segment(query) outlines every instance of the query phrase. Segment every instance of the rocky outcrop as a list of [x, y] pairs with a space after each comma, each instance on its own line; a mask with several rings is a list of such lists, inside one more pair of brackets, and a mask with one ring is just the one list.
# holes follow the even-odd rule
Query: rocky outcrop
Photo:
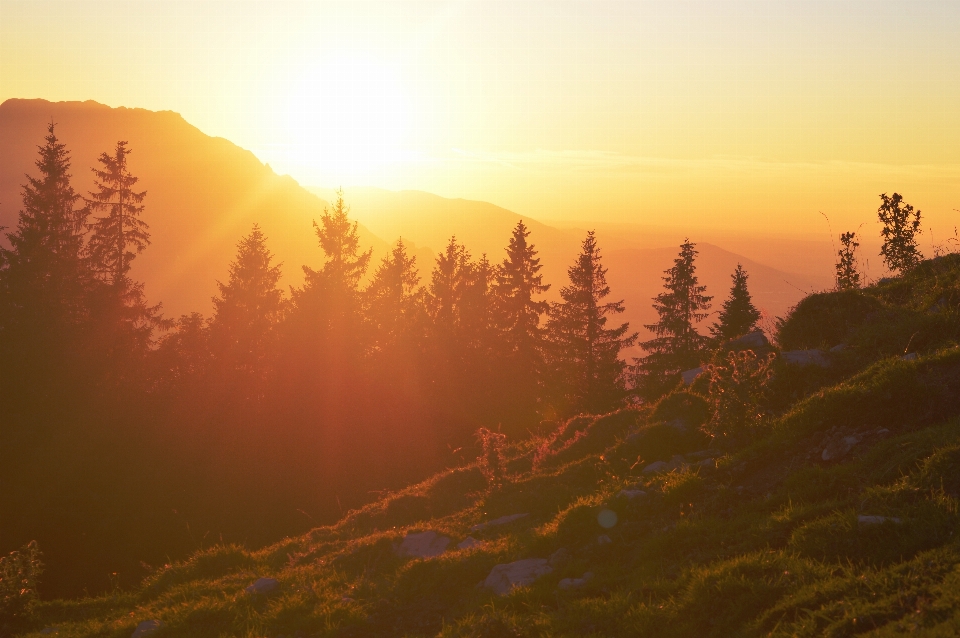
[[444, 553], [451, 542], [450, 538], [436, 533], [435, 531], [429, 530], [421, 533], [408, 533], [403, 540], [397, 549], [397, 554], [401, 556], [407, 556], [421, 558], [429, 558], [438, 556]]
[[554, 571], [547, 559], [531, 558], [495, 566], [483, 583], [483, 587], [491, 590], [498, 595], [506, 595], [515, 588], [530, 585], [541, 577]]

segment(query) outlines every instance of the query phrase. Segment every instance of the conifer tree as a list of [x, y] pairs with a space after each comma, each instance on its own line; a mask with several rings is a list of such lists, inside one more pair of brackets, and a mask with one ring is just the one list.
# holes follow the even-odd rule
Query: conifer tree
[[581, 412], [600, 413], [615, 409], [626, 395], [624, 373], [627, 364], [619, 358], [620, 351], [635, 344], [637, 333], [629, 333], [629, 323], [610, 328], [606, 327], [609, 317], [624, 312], [623, 301], [604, 302], [610, 292], [594, 232], [590, 231], [583, 242], [581, 254], [568, 270], [569, 284], [560, 290], [562, 301], [551, 304], [546, 329], [549, 336], [552, 368], [556, 376], [555, 383], [560, 392], [559, 412], [569, 414]]
[[696, 274], [695, 258], [697, 254], [694, 244], [686, 239], [672, 268], [666, 270], [663, 278], [665, 290], [655, 298], [654, 307], [659, 317], [658, 323], [644, 326], [655, 334], [654, 338], [640, 344], [648, 354], [638, 360], [638, 387], [645, 397], [654, 398], [667, 390], [670, 382], [681, 372], [698, 366], [710, 339], [698, 333], [694, 325], [707, 317], [712, 297], [704, 294], [706, 287], [699, 284]]
[[736, 270], [731, 276], [733, 282], [728, 299], [724, 301], [718, 320], [710, 329], [714, 342], [722, 343], [744, 335], [754, 330], [761, 314], [753, 304], [747, 285], [748, 274], [743, 270], [742, 265], [738, 264]]
[[[127, 159], [130, 153], [125, 141], [119, 141], [112, 155], [103, 152], [98, 159], [103, 168], [93, 168], [96, 190], [85, 200], [89, 211], [96, 218], [89, 225], [91, 232], [88, 249], [93, 267], [105, 280], [115, 286], [122, 286], [135, 256], [144, 250], [149, 243], [148, 225], [139, 217], [144, 209], [143, 201], [146, 195], [145, 191], [133, 191], [138, 179], [130, 173]], [[106, 213], [100, 217], [96, 213]]]
[[885, 193], [880, 195], [882, 202], [878, 210], [878, 217], [884, 226], [880, 233], [884, 240], [880, 253], [889, 269], [902, 274], [917, 265], [923, 258], [917, 246], [916, 236], [920, 233], [921, 210], [914, 210], [913, 206], [905, 203], [901, 195], [896, 193], [888, 197]]
[[0, 247], [0, 261], [3, 265], [2, 279], [4, 323], [21, 322], [23, 326], [36, 328], [52, 322], [76, 322], [85, 311], [85, 297], [88, 290], [88, 265], [83, 257], [86, 210], [77, 207], [79, 196], [70, 184], [70, 153], [55, 135], [55, 125], [50, 123], [44, 146], [38, 147], [40, 157], [34, 162], [40, 173], [38, 177], [27, 176], [27, 183], [22, 186], [23, 208], [20, 212], [16, 229], [7, 235], [10, 248]]
[[550, 286], [543, 283], [540, 272], [542, 268], [534, 246], [527, 242], [530, 232], [521, 219], [514, 229], [509, 244], [506, 249], [507, 255], [498, 270], [494, 289], [499, 347], [502, 359], [500, 376], [508, 405], [507, 409], [516, 421], [528, 421], [534, 417], [542, 383], [544, 360], [544, 341], [540, 318], [548, 311], [549, 303], [535, 298], [549, 290]]
[[374, 347], [381, 352], [396, 345], [407, 336], [415, 320], [420, 299], [419, 290], [420, 277], [417, 269], [415, 256], [409, 255], [401, 238], [397, 243], [391, 253], [382, 260], [365, 292], [367, 312], [367, 319], [371, 324], [374, 334]]
[[[258, 225], [254, 225], [251, 233], [239, 242], [237, 256], [229, 267], [229, 279], [227, 283], [218, 282], [219, 296], [213, 298], [214, 314], [210, 327], [211, 348], [219, 363], [228, 370], [238, 373], [242, 381], [257, 384], [264, 379], [274, 351], [275, 329], [281, 318], [284, 303], [282, 291], [278, 287], [282, 265], [272, 265], [272, 255], [266, 245], [266, 239]], [[248, 397], [255, 387], [247, 387]]]
[[18, 402], [36, 399], [46, 402], [50, 395], [61, 397], [65, 391], [83, 392], [76, 383], [87, 379], [80, 370], [84, 361], [84, 339], [90, 327], [90, 295], [93, 282], [84, 254], [85, 211], [77, 206], [79, 198], [70, 183], [70, 153], [55, 134], [55, 125], [51, 123], [35, 164], [39, 172], [36, 177], [28, 175], [22, 187], [22, 206], [16, 228], [6, 235], [10, 247], [0, 247], [0, 400]]
[[854, 232], [845, 232], [840, 235], [841, 248], [838, 252], [838, 261], [836, 265], [836, 290], [851, 290], [860, 288], [860, 274], [857, 267], [856, 250], [859, 246], [859, 242], [856, 241], [858, 235]]

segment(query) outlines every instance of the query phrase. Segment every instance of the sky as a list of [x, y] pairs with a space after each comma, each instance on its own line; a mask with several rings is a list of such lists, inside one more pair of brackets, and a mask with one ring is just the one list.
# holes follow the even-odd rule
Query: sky
[[207, 1], [0, 0], [0, 98], [91, 99], [110, 105], [176, 111], [206, 133], [228, 138], [307, 186], [363, 185], [424, 190], [446, 196], [485, 200], [545, 220], [595, 220], [802, 234], [875, 226], [879, 193], [897, 191], [924, 212], [925, 226], [946, 238], [960, 219], [960, 2], [941, 0], [763, 0], [625, 1], [481, 0], [306, 2]]

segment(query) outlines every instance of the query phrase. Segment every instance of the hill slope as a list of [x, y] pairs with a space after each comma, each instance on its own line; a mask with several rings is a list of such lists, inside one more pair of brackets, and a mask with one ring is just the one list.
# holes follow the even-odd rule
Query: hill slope
[[[283, 262], [283, 284], [297, 285], [303, 281], [302, 264], [319, 267], [323, 259], [311, 223], [321, 216], [326, 202], [304, 189], [288, 176], [279, 176], [249, 152], [224, 139], [207, 136], [176, 113], [110, 107], [94, 102], [57, 102], [11, 99], [0, 105], [0, 226], [15, 227], [21, 204], [20, 192], [25, 173], [36, 174], [34, 163], [48, 123], [54, 120], [57, 134], [71, 152], [74, 188], [85, 196], [92, 187], [92, 167], [100, 153], [111, 150], [119, 139], [129, 141], [131, 172], [139, 178], [138, 187], [147, 191], [144, 218], [150, 226], [152, 245], [134, 261], [133, 277], [145, 282], [148, 298], [163, 302], [165, 315], [174, 316], [195, 310], [208, 313], [217, 281], [226, 279], [228, 263], [235, 257], [237, 241], [259, 223], [278, 262]], [[362, 244], [384, 255], [387, 244], [361, 227]]]
[[[571, 419], [550, 436], [511, 446], [505, 458], [506, 480], [488, 488], [477, 465], [450, 470], [347, 515], [341, 522], [257, 551], [219, 545], [153, 574], [138, 589], [94, 599], [40, 603], [24, 629], [56, 626], [60, 636], [129, 636], [139, 622], [156, 619], [164, 625], [150, 636], [633, 636], [749, 636], [956, 635], [960, 627], [960, 375], [960, 254], [924, 263], [914, 274], [858, 292], [808, 296], [784, 325], [782, 337], [799, 347], [846, 344], [822, 355], [829, 365], [799, 368], [780, 361], [765, 403], [771, 417], [747, 446], [717, 448], [699, 431], [696, 404], [699, 383], [655, 406]], [[529, 568], [526, 584], [502, 588], [506, 572]]]

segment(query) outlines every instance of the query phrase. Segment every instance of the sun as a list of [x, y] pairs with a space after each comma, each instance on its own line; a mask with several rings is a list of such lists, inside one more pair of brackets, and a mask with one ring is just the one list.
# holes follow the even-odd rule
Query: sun
[[288, 161], [331, 183], [357, 183], [370, 178], [388, 166], [403, 159], [410, 126], [410, 100], [404, 89], [400, 69], [395, 66], [362, 56], [343, 55], [327, 59], [298, 73], [286, 83], [280, 108], [285, 151]]

